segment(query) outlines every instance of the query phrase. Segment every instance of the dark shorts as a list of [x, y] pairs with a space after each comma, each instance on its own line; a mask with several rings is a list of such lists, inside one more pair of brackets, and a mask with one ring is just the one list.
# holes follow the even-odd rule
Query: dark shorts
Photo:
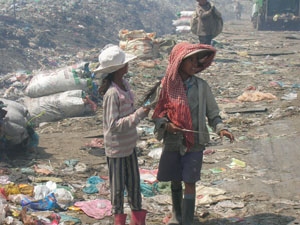
[[183, 156], [178, 152], [167, 151], [163, 151], [160, 160], [159, 164], [159, 168], [157, 178], [160, 181], [183, 181], [188, 183], [192, 183], [196, 182], [200, 180], [201, 171], [203, 158], [203, 151], [197, 152], [191, 152], [187, 153]]

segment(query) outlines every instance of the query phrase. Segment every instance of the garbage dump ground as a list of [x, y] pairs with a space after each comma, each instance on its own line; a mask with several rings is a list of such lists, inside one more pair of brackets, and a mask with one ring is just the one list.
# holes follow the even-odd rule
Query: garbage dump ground
[[[212, 139], [205, 152], [202, 179], [197, 185], [197, 208], [195, 214], [195, 224], [215, 225], [220, 224], [249, 224], [276, 225], [299, 224], [300, 212], [300, 174], [299, 169], [300, 149], [299, 145], [300, 123], [299, 117], [300, 107], [299, 89], [300, 85], [299, 32], [285, 31], [278, 32], [253, 30], [251, 23], [247, 18], [242, 20], [226, 22], [223, 33], [215, 39], [214, 45], [218, 52], [214, 63], [210, 68], [198, 75], [208, 81], [216, 97], [224, 121], [235, 135], [236, 141], [231, 145], [227, 139], [222, 140], [211, 131]], [[39, 217], [52, 222], [57, 214], [66, 224], [113, 224], [113, 218], [109, 213], [109, 197], [106, 160], [103, 147], [102, 126], [102, 108], [98, 107], [96, 113], [87, 116], [67, 118], [54, 122], [43, 122], [35, 129], [39, 136], [39, 146], [31, 151], [14, 151], [9, 154], [9, 161], [1, 163], [1, 183], [11, 198], [2, 203], [10, 206], [10, 216], [5, 219], [20, 218], [24, 221], [32, 221]], [[153, 137], [153, 125], [148, 118], [141, 123], [138, 128], [140, 139], [138, 143], [138, 153], [142, 179], [143, 207], [148, 211], [147, 224], [164, 224], [171, 212], [171, 202], [168, 183], [156, 183], [155, 176], [162, 144]], [[165, 35], [161, 38], [170, 46], [161, 46], [159, 58], [143, 60], [139, 59], [132, 63], [127, 77], [137, 97], [137, 104], [145, 92], [164, 75], [168, 58], [168, 52], [173, 42], [186, 41], [197, 42], [197, 38], [188, 33], [182, 34]], [[52, 207], [49, 211], [19, 212], [21, 204], [15, 194], [30, 194], [34, 186], [35, 198], [43, 199], [54, 190], [59, 207]], [[2, 81], [2, 90], [10, 98], [19, 93], [16, 85], [14, 91], [9, 91]], [[96, 51], [84, 52], [91, 59], [95, 59]], [[30, 208], [32, 199], [24, 203]], [[8, 185], [9, 181], [20, 186]], [[126, 213], [131, 214], [127, 204]]]

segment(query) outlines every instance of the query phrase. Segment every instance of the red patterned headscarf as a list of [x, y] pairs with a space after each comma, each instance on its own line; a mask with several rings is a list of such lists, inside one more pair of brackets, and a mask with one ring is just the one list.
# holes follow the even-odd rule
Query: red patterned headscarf
[[[179, 74], [179, 69], [184, 57], [191, 53], [203, 49], [211, 50], [212, 54], [208, 55], [197, 72], [200, 72], [210, 66], [216, 53], [215, 49], [209, 45], [197, 44], [192, 44], [187, 42], [183, 42], [174, 46], [170, 54], [168, 67], [165, 75], [162, 81], [162, 91], [161, 89], [159, 100], [154, 110], [152, 118], [159, 118], [167, 116], [169, 120], [177, 126], [184, 129], [188, 129], [192, 130], [192, 123], [191, 114], [186, 93], [185, 91], [184, 84]], [[186, 141], [186, 145], [188, 150], [193, 146], [194, 142], [194, 138], [193, 133], [185, 132], [184, 134]]]

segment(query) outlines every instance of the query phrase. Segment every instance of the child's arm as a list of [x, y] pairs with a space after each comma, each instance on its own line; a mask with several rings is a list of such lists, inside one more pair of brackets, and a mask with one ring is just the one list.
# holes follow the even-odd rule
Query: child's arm
[[131, 114], [127, 116], [120, 118], [119, 103], [120, 105], [119, 99], [117, 93], [112, 93], [112, 94], [105, 97], [104, 100], [103, 104], [104, 108], [104, 114], [105, 118], [104, 118], [107, 122], [108, 126], [112, 131], [121, 132], [127, 129], [134, 127], [136, 127], [139, 122], [145, 117], [146, 117], [149, 111], [149, 109], [144, 107], [141, 107]]
[[161, 117], [163, 118], [159, 118], [153, 119], [153, 120], [155, 124], [155, 126], [154, 133], [157, 140], [162, 140], [164, 136], [166, 129], [166, 124], [168, 123], [168, 119], [165, 117]]
[[219, 135], [221, 130], [225, 130], [227, 129], [223, 123], [221, 118], [219, 114], [219, 108], [217, 104], [214, 96], [212, 92], [210, 87], [206, 83], [206, 115], [208, 119], [208, 123], [211, 128]]
[[230, 143], [234, 141], [234, 137], [231, 132], [229, 132], [228, 128], [224, 125], [220, 116], [219, 115], [219, 109], [215, 100], [215, 98], [211, 91], [210, 87], [207, 84], [207, 114], [209, 126], [212, 127], [215, 132], [223, 138], [223, 136], [225, 136], [230, 139]]

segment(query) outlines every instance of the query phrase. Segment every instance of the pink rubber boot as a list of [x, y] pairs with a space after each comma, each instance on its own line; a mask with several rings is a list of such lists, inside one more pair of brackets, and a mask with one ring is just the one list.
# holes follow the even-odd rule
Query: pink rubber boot
[[130, 225], [145, 225], [146, 223], [146, 216], [147, 212], [146, 210], [143, 210], [139, 211], [132, 211]]
[[115, 214], [115, 221], [114, 225], [124, 225], [126, 224], [126, 220], [127, 214]]

